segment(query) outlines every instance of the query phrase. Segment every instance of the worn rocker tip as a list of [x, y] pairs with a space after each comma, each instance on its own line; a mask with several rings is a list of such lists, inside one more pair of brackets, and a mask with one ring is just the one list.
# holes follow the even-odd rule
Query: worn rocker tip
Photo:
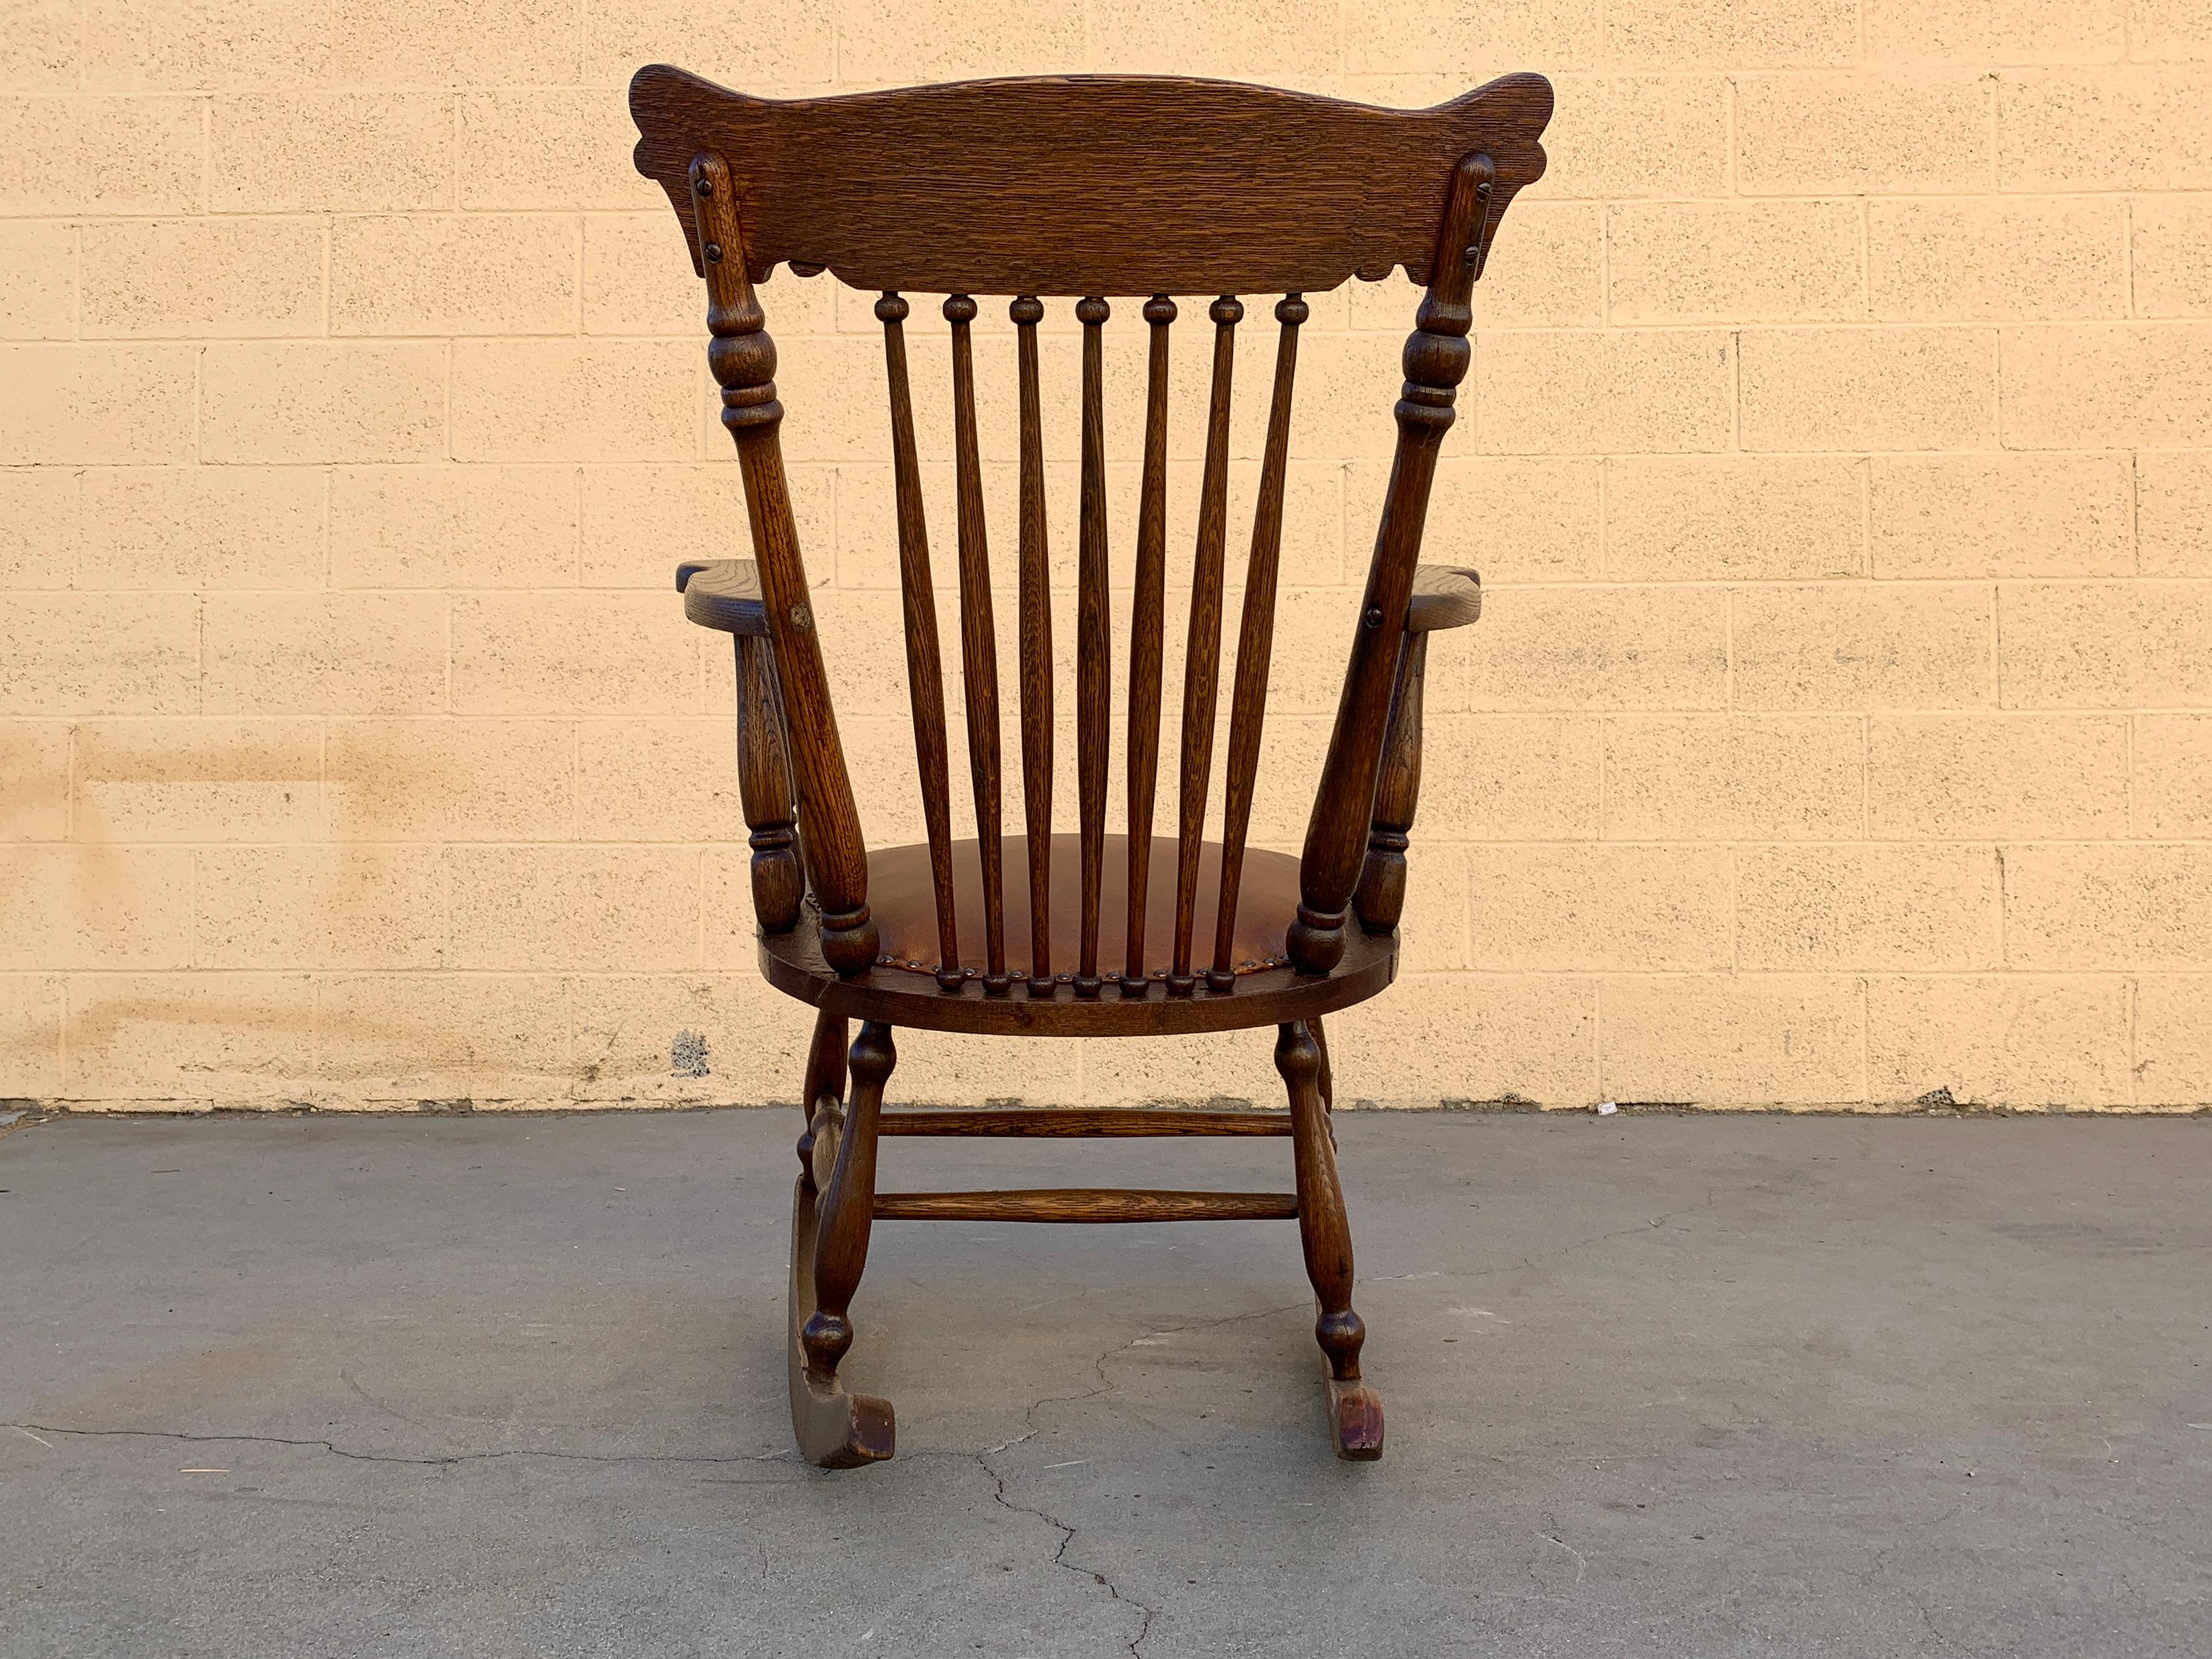
[[1384, 1417], [1379, 1393], [1360, 1381], [1340, 1382], [1331, 1379], [1328, 1384], [1328, 1411], [1337, 1456], [1346, 1461], [1375, 1461], [1382, 1455], [1384, 1441]]

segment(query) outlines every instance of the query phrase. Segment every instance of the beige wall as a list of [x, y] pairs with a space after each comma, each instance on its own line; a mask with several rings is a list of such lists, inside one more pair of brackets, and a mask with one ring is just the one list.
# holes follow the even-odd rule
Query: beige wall
[[[2212, 1102], [2212, 6], [2201, 0], [1562, 0], [1463, 4], [905, 6], [549, 0], [21, 0], [0, 51], [0, 1094], [94, 1103], [496, 1103], [790, 1097], [806, 1016], [757, 983], [732, 770], [726, 643], [682, 623], [669, 567], [743, 536], [726, 440], [706, 421], [700, 301], [664, 202], [628, 167], [627, 73], [663, 58], [764, 93], [1077, 67], [1227, 73], [1383, 102], [1429, 103], [1510, 69], [1547, 71], [1559, 88], [1550, 173], [1507, 220], [1479, 305], [1478, 353], [1431, 523], [1431, 554], [1481, 566], [1491, 608], [1438, 661], [1405, 981], [1337, 1034], [1345, 1091], [1372, 1097], [1889, 1104], [1939, 1089], [1992, 1104], [2154, 1107]], [[827, 637], [847, 652], [841, 704], [874, 838], [913, 836], [875, 341], [865, 306], [784, 274], [763, 294], [783, 348], [790, 455]], [[1307, 348], [1265, 836], [1294, 844], [1387, 460], [1395, 350], [1412, 303], [1402, 282], [1318, 298]], [[1199, 1045], [969, 1046], [914, 1036], [893, 1092], [947, 1098], [1273, 1095], [1264, 1034]], [[1137, 325], [1122, 307], [1112, 433], [1125, 563]], [[1255, 313], [1237, 433], [1248, 500], [1267, 326]], [[1197, 441], [1190, 380], [1178, 386], [1176, 509], [1188, 526]], [[676, 1030], [708, 1034], [714, 1075], [668, 1076]], [[995, 525], [1006, 541], [1006, 401], [989, 431]], [[942, 336], [915, 325], [916, 376], [942, 407]], [[1002, 320], [980, 343], [993, 392], [1012, 349]]]

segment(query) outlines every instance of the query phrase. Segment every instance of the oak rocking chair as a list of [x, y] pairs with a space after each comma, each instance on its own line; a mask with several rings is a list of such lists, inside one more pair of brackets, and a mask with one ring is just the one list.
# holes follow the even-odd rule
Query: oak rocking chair
[[[1472, 573], [1419, 565], [1431, 475], [1469, 360], [1470, 293], [1510, 198], [1541, 173], [1552, 89], [1539, 76], [1509, 76], [1431, 110], [1396, 112], [1225, 82], [1122, 76], [1012, 79], [789, 101], [752, 99], [663, 65], [633, 80], [637, 168], [667, 191], [707, 287], [710, 365], [741, 462], [754, 559], [684, 562], [676, 576], [690, 620], [735, 635], [740, 783], [764, 976], [818, 1012], [805, 1077], [788, 1304], [791, 1408], [799, 1447], [816, 1463], [849, 1467], [892, 1455], [892, 1407], [838, 1382], [873, 1219], [1105, 1221], [1295, 1218], [1317, 1305], [1332, 1440], [1345, 1458], [1375, 1458], [1384, 1442], [1380, 1398], [1361, 1377], [1351, 1240], [1334, 1162], [1324, 1018], [1391, 983], [1417, 792], [1427, 634], [1476, 619], [1480, 590]], [[861, 838], [781, 464], [776, 356], [755, 289], [778, 264], [880, 294], [908, 677], [927, 842], [872, 852]], [[1301, 297], [1401, 266], [1427, 289], [1404, 350], [1395, 456], [1301, 858], [1248, 846], [1269, 672]], [[1014, 1109], [882, 1111], [897, 1027], [1038, 1038], [1188, 1034], [1273, 1025], [1290, 1112]], [[1083, 1190], [878, 1193], [878, 1137], [881, 1135], [1288, 1135], [1295, 1193]], [[969, 331], [981, 294], [1010, 295], [1018, 374], [1018, 705], [1026, 834], [1002, 838], [1000, 697]], [[940, 295], [951, 327], [959, 630], [976, 840], [952, 840], [939, 635], [908, 380], [904, 290]], [[1208, 297], [1212, 365], [1187, 642], [1176, 834], [1152, 836], [1162, 700], [1169, 343], [1177, 294]], [[1072, 298], [1082, 331], [1075, 713], [1079, 835], [1053, 835], [1054, 665], [1037, 331], [1049, 298]], [[1127, 676], [1127, 836], [1109, 836], [1111, 639], [1101, 364], [1109, 295], [1142, 295], [1150, 352]], [[1231, 366], [1243, 292], [1284, 295], [1233, 682], [1219, 839], [1205, 835], [1222, 626]]]

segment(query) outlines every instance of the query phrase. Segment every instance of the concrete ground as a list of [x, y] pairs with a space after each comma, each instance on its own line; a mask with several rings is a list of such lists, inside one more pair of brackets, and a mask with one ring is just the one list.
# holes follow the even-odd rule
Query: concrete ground
[[[1358, 1115], [1340, 1121], [1375, 1377], [1389, 1410], [1386, 1458], [1348, 1467], [1328, 1455], [1308, 1296], [1290, 1223], [1083, 1229], [881, 1224], [848, 1374], [898, 1407], [898, 1459], [844, 1474], [802, 1468], [787, 1449], [781, 1306], [794, 1112], [681, 1115], [51, 1121], [0, 1141], [0, 1653], [28, 1656], [614, 1655], [1108, 1656], [2191, 1655], [2212, 1648], [2212, 1121]], [[1287, 1142], [934, 1143], [887, 1142], [884, 1184], [1288, 1184]]]

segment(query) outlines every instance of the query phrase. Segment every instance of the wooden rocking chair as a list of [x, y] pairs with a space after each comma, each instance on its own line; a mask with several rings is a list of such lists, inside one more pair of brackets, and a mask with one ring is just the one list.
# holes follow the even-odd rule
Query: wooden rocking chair
[[[1124, 76], [1011, 79], [785, 102], [750, 98], [663, 65], [633, 80], [638, 170], [665, 186], [707, 286], [710, 363], [740, 459], [755, 559], [686, 562], [676, 576], [690, 620], [735, 635], [739, 771], [763, 975], [818, 1011], [805, 1080], [789, 1291], [791, 1410], [799, 1447], [817, 1464], [848, 1467], [892, 1455], [890, 1404], [845, 1391], [836, 1376], [875, 1218], [1071, 1222], [1295, 1218], [1318, 1306], [1333, 1443], [1345, 1458], [1377, 1457], [1384, 1442], [1380, 1398], [1361, 1377], [1352, 1246], [1334, 1163], [1324, 1016], [1381, 993], [1395, 977], [1407, 842], [1417, 798], [1426, 635], [1479, 616], [1474, 574], [1418, 564], [1436, 458], [1469, 362], [1470, 291], [1510, 198], [1540, 174], [1552, 89], [1539, 76], [1509, 76], [1432, 110], [1395, 112], [1223, 82]], [[779, 264], [881, 293], [905, 641], [927, 844], [871, 852], [864, 842], [834, 716], [780, 452], [776, 357], [754, 289]], [[1247, 846], [1269, 666], [1301, 296], [1401, 266], [1428, 289], [1405, 348], [1395, 458], [1301, 859]], [[1290, 1113], [1043, 1109], [881, 1111], [897, 1027], [1036, 1038], [1182, 1035], [1273, 1024]], [[1093, 1190], [878, 1193], [878, 1137], [881, 1135], [1287, 1135], [1294, 1143], [1295, 1193]], [[952, 841], [938, 629], [908, 383], [903, 289], [950, 295], [960, 638], [977, 841]], [[1001, 839], [999, 687], [969, 334], [979, 293], [1011, 296], [1019, 388], [1018, 693], [1026, 835]], [[1176, 836], [1152, 837], [1163, 676], [1167, 370], [1175, 294], [1210, 296], [1212, 367], [1188, 629]], [[1082, 330], [1076, 702], [1079, 836], [1053, 835], [1054, 696], [1037, 331], [1048, 297], [1073, 298]], [[1149, 363], [1127, 678], [1127, 836], [1108, 836], [1110, 645], [1101, 362], [1110, 295], [1144, 295]], [[1219, 840], [1205, 836], [1222, 623], [1231, 362], [1242, 292], [1284, 295], [1235, 671]], [[1195, 954], [1199, 914], [1212, 916], [1211, 956]]]

